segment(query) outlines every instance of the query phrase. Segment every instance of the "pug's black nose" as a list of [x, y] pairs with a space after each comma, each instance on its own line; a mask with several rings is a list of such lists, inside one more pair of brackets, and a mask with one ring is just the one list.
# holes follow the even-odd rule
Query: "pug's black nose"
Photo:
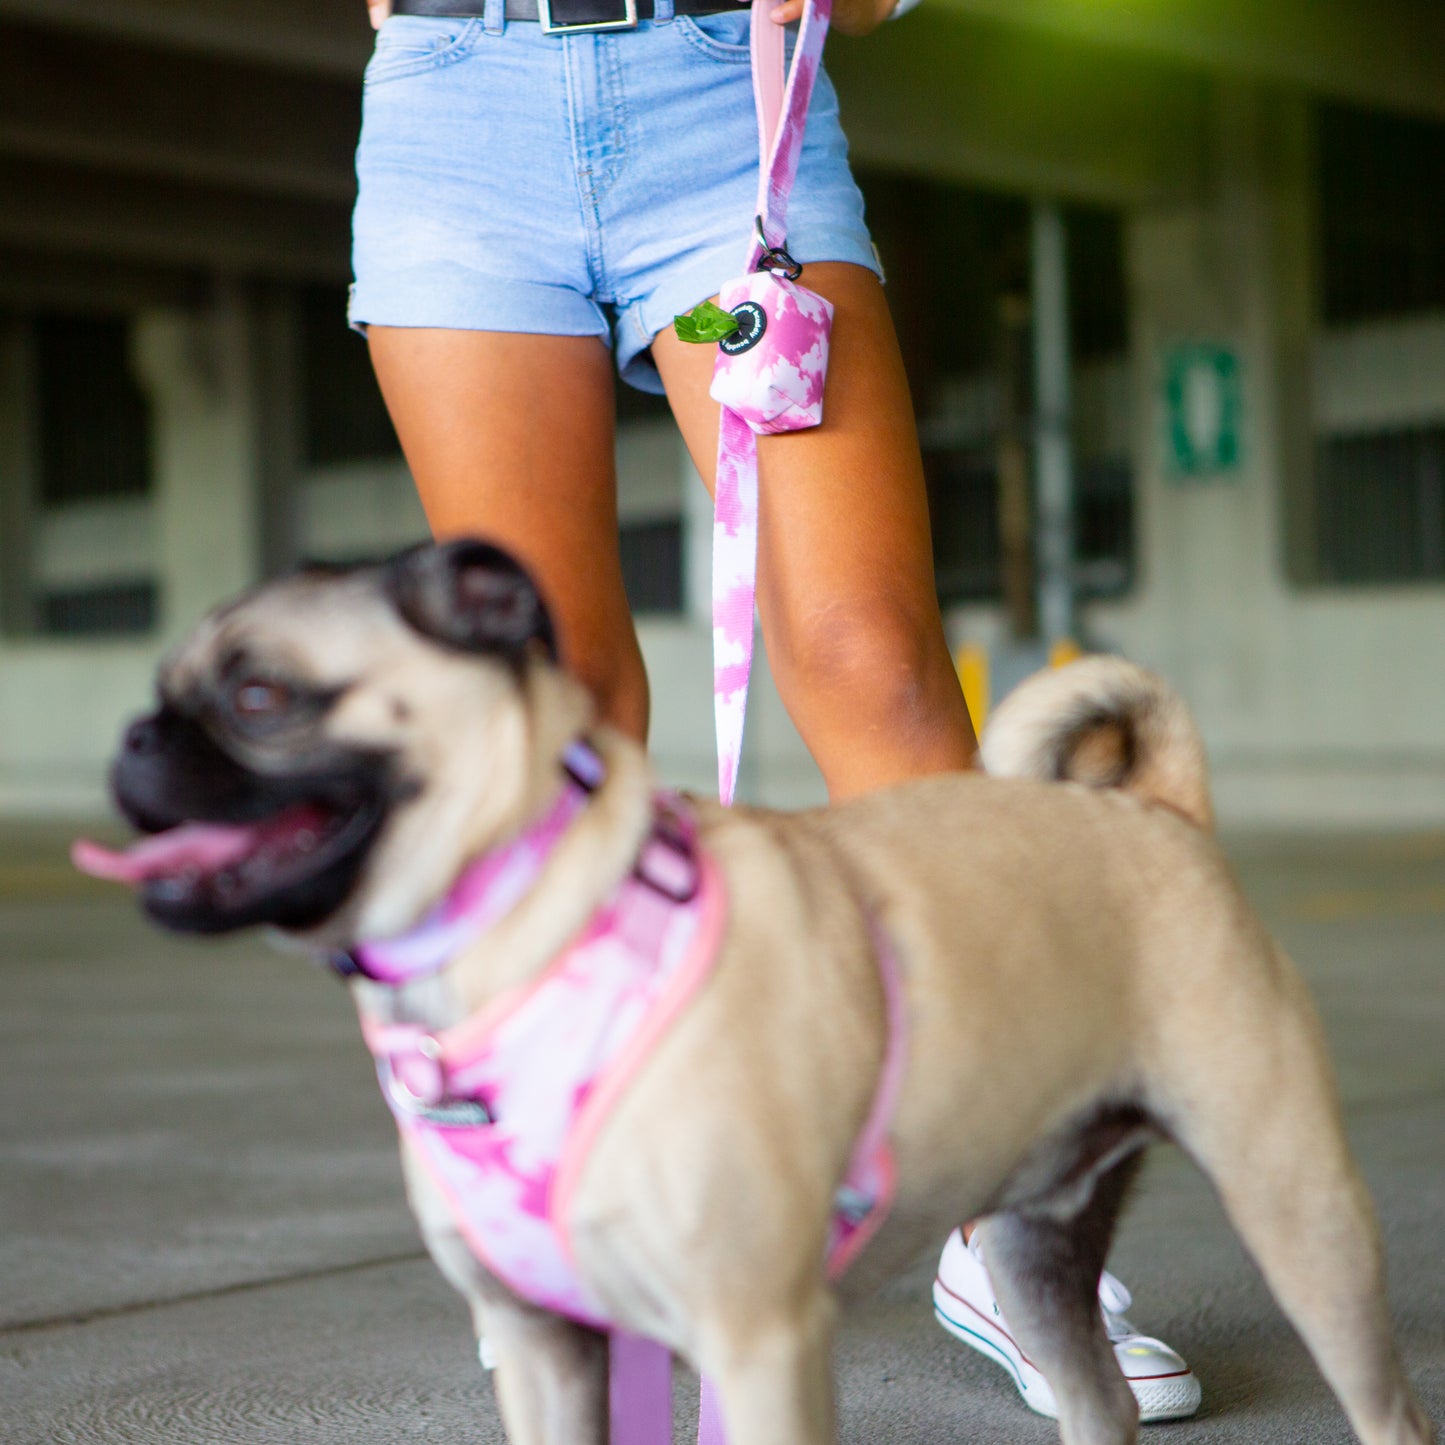
[[131, 723], [124, 733], [122, 741], [123, 751], [131, 755], [147, 756], [155, 754], [159, 748], [159, 730], [153, 717], [146, 717]]

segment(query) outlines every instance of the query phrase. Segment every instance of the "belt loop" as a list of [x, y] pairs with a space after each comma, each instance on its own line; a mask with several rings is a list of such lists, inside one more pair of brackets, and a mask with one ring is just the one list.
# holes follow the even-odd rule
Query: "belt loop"
[[504, 33], [505, 27], [505, 0], [485, 0], [483, 16], [485, 32], [490, 35], [500, 35]]
[[674, 0], [654, 0], [653, 23], [658, 25], [671, 23], [674, 18]]

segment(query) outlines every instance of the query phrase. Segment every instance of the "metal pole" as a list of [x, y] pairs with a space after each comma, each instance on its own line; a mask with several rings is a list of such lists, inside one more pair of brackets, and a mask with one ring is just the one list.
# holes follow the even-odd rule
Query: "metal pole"
[[1077, 639], [1074, 585], [1074, 482], [1071, 445], [1071, 386], [1066, 229], [1060, 205], [1039, 200], [1032, 206], [1031, 251], [1034, 372], [1034, 442], [1036, 473], [1036, 536], [1040, 628], [1048, 646]]

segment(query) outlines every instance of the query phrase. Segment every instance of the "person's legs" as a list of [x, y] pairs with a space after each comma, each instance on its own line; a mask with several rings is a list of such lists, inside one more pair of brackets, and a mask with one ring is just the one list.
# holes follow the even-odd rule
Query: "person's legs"
[[374, 367], [434, 535], [441, 539], [467, 534], [483, 535], [514, 553], [533, 571], [555, 620], [564, 661], [595, 693], [603, 719], [645, 741], [648, 717], [648, 681], [623, 586], [619, 549], [614, 446], [614, 388], [611, 357], [599, 338], [372, 326], [369, 337]]
[[[836, 304], [823, 425], [811, 430], [760, 439], [759, 607], [768, 655], [782, 697], [835, 799], [923, 774], [969, 767], [976, 751], [973, 730], [944, 637], [935, 589], [924, 477], [909, 393], [881, 283], [871, 271], [848, 263], [809, 264], [803, 282]], [[653, 356], [694, 461], [711, 491], [720, 411], [708, 395], [715, 348], [684, 343], [667, 330], [654, 340]]]
[[[807, 266], [804, 281], [837, 305], [822, 427], [760, 441], [759, 606], [770, 659], [783, 697], [835, 799], [907, 778], [971, 765], [975, 748], [973, 730], [944, 641], [936, 599], [922, 466], [907, 385], [880, 282], [859, 266], [815, 263]], [[1122, 1314], [1128, 1292], [1107, 1275], [1104, 1324], [1146, 1418], [1177, 1419], [1198, 1409], [1200, 1387], [1185, 1363], [1166, 1345], [1138, 1334]], [[715, 469], [718, 409], [708, 396], [714, 349], [682, 343], [669, 330], [654, 339], [653, 356], [695, 462], [710, 490]], [[939, 1273], [957, 1283], [961, 1261], [975, 1261], [958, 1233], [945, 1250]], [[970, 1291], [983, 1314], [992, 1317], [992, 1286], [981, 1264], [974, 1264]], [[949, 1324], [955, 1334], [978, 1347], [973, 1332]]]

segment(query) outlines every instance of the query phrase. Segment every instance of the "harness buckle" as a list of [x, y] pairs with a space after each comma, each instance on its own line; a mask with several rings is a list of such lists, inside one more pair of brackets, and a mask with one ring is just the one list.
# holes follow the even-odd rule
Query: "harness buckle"
[[637, 879], [669, 901], [681, 905], [691, 902], [699, 891], [701, 880], [691, 826], [664, 807], [658, 806], [652, 832], [643, 847], [635, 868]]
[[475, 1128], [492, 1124], [494, 1120], [488, 1105], [479, 1098], [452, 1095], [448, 1090], [446, 1065], [439, 1041], [433, 1035], [402, 1025], [412, 1035], [395, 1047], [382, 1046], [373, 1056], [384, 1095], [397, 1110], [423, 1122], [445, 1128]]
[[[537, 0], [539, 21], [544, 34], [570, 34], [636, 28], [638, 24], [637, 0]], [[564, 17], [567, 10], [580, 9], [586, 14], [595, 14], [598, 9], [606, 10], [620, 5], [621, 16], [587, 19], [569, 20]]]
[[410, 1113], [421, 1114], [443, 1102], [446, 1097], [446, 1071], [438, 1040], [430, 1034], [418, 1033], [408, 1047], [391, 1050], [377, 1059], [378, 1065], [384, 1073], [388, 1090], [399, 1106]]
[[346, 981], [356, 977], [367, 977], [366, 972], [353, 950], [338, 950], [330, 953], [325, 962], [334, 976], [342, 981]]

